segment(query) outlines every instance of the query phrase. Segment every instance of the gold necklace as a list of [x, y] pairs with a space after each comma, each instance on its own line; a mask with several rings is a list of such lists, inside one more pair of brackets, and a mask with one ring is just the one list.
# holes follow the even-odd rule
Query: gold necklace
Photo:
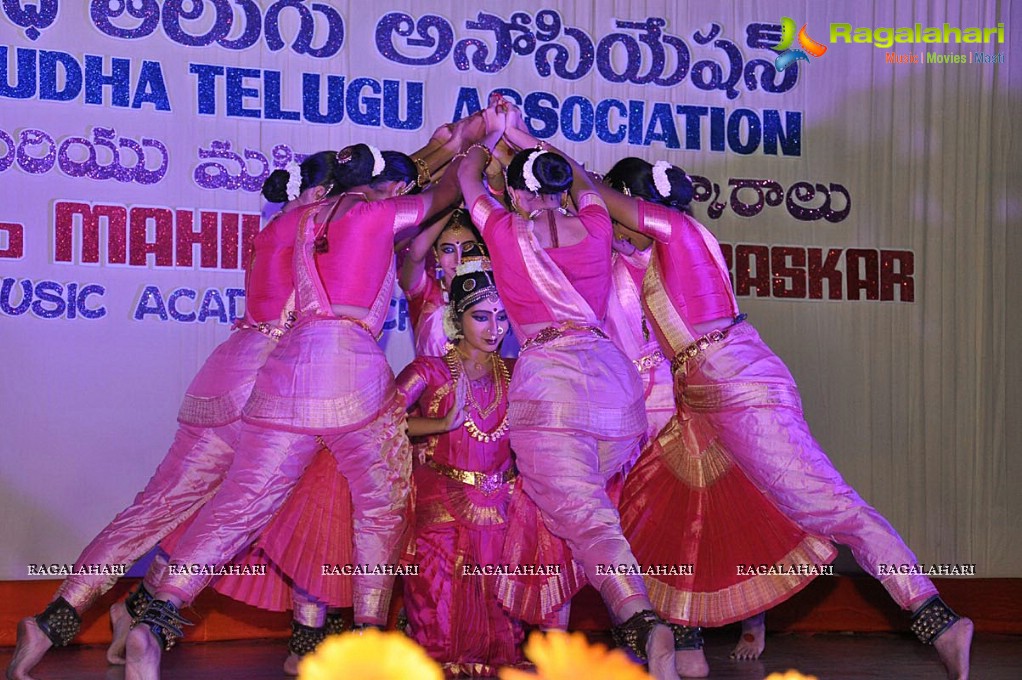
[[[495, 393], [493, 401], [485, 408], [480, 405], [476, 399], [470, 385], [466, 397], [469, 405], [475, 408], [481, 418], [486, 418], [494, 411], [503, 399], [503, 394], [504, 382], [501, 378], [509, 381], [506, 375], [507, 371], [503, 363], [496, 354], [490, 354], [490, 359], [493, 370], [493, 378]], [[459, 349], [457, 352], [460, 366], [460, 372], [467, 375], [467, 370], [464, 363], [464, 357]], [[480, 364], [476, 364], [477, 370], [484, 367]], [[498, 375], [498, 371], [502, 371], [504, 375]]]
[[[504, 391], [509, 387], [510, 375], [504, 362], [494, 355], [490, 356], [495, 359], [494, 368], [495, 396], [492, 404], [484, 411], [475, 399], [470, 386], [467, 395], [468, 400], [475, 409], [480, 418], [484, 418], [491, 414], [503, 400]], [[497, 427], [488, 432], [481, 429], [473, 420], [470, 410], [466, 407], [465, 418], [463, 425], [471, 437], [485, 443], [499, 441], [509, 430], [508, 416], [506, 412]], [[447, 365], [452, 376], [452, 381], [455, 385], [464, 371], [464, 366], [460, 354], [455, 348], [444, 355], [444, 360]]]

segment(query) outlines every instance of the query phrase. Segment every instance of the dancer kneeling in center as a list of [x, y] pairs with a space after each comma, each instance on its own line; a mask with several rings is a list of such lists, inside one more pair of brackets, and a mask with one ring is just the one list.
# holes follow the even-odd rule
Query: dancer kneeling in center
[[445, 313], [445, 327], [456, 345], [442, 357], [419, 356], [397, 378], [398, 388], [414, 411], [408, 422], [410, 436], [424, 438], [413, 476], [416, 502], [413, 524], [414, 558], [419, 573], [404, 580], [404, 600], [412, 636], [431, 656], [442, 663], [448, 676], [496, 676], [497, 668], [524, 663], [520, 648], [523, 635], [521, 623], [503, 611], [497, 598], [496, 579], [490, 567], [499, 563], [507, 526], [509, 504], [517, 477], [508, 435], [508, 392], [512, 363], [499, 357], [498, 350], [509, 329], [507, 314], [495, 288], [493, 274], [483, 246], [473, 243], [462, 250], [462, 261], [450, 286], [450, 300]]

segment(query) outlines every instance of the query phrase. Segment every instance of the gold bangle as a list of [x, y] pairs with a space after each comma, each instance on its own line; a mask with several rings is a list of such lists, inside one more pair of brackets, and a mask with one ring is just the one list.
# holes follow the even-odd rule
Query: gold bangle
[[486, 159], [484, 165], [488, 165], [492, 157], [492, 153], [486, 145], [480, 142], [477, 142], [468, 147], [465, 152], [466, 154], [475, 148], [479, 148], [483, 150], [486, 154]]
[[418, 175], [416, 179], [416, 184], [421, 188], [429, 184], [432, 180], [432, 176], [427, 162], [422, 158], [415, 158], [413, 163], [418, 167], [419, 171]]

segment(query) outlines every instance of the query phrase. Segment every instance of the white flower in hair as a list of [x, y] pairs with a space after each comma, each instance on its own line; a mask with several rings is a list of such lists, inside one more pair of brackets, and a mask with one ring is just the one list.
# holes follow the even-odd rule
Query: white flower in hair
[[666, 172], [672, 167], [672, 164], [666, 161], [660, 160], [653, 165], [652, 172], [655, 188], [662, 198], [666, 198], [670, 196], [671, 192], [671, 183]]
[[287, 201], [291, 202], [298, 198], [301, 193], [301, 169], [298, 163], [292, 160], [288, 162], [284, 169], [290, 175], [286, 186]]
[[490, 261], [485, 258], [473, 258], [460, 263], [457, 267], [456, 272], [456, 276], [479, 272], [489, 272], [493, 270]]
[[548, 152], [544, 149], [538, 149], [530, 154], [524, 163], [522, 172], [526, 188], [533, 192], [537, 192], [541, 189], [541, 184], [535, 176], [533, 168], [537, 158]]
[[448, 304], [444, 310], [442, 319], [443, 321], [443, 329], [446, 335], [449, 340], [455, 341], [463, 337], [461, 332], [455, 324], [454, 319], [453, 304]]
[[385, 160], [380, 150], [376, 147], [371, 145], [367, 145], [374, 159], [374, 163], [372, 171], [372, 177], [375, 177], [381, 174], [385, 168]]

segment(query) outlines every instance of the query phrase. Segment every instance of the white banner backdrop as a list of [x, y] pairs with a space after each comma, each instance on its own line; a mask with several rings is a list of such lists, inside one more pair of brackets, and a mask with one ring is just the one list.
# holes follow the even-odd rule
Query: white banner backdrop
[[[798, 379], [812, 430], [851, 483], [896, 525], [924, 563], [975, 564], [977, 577], [1022, 576], [1022, 548], [1011, 525], [1022, 513], [1019, 345], [1019, 214], [1019, 141], [1022, 80], [1009, 48], [1021, 38], [1019, 10], [1009, 2], [806, 3], [544, 2], [454, 2], [393, 0], [374, 4], [298, 0], [17, 0], [0, 5], [0, 267], [0, 579], [26, 579], [29, 564], [71, 562], [91, 537], [143, 486], [171, 441], [180, 396], [194, 373], [243, 309], [243, 252], [260, 224], [262, 178], [294, 156], [362, 141], [407, 152], [420, 147], [435, 127], [473, 112], [495, 88], [520, 101], [531, 128], [598, 170], [629, 154], [685, 166], [697, 183], [695, 213], [724, 243], [740, 303]], [[775, 72], [782, 17], [790, 17], [828, 51]], [[407, 309], [397, 295], [388, 324], [387, 349], [397, 371], [410, 357]]]

